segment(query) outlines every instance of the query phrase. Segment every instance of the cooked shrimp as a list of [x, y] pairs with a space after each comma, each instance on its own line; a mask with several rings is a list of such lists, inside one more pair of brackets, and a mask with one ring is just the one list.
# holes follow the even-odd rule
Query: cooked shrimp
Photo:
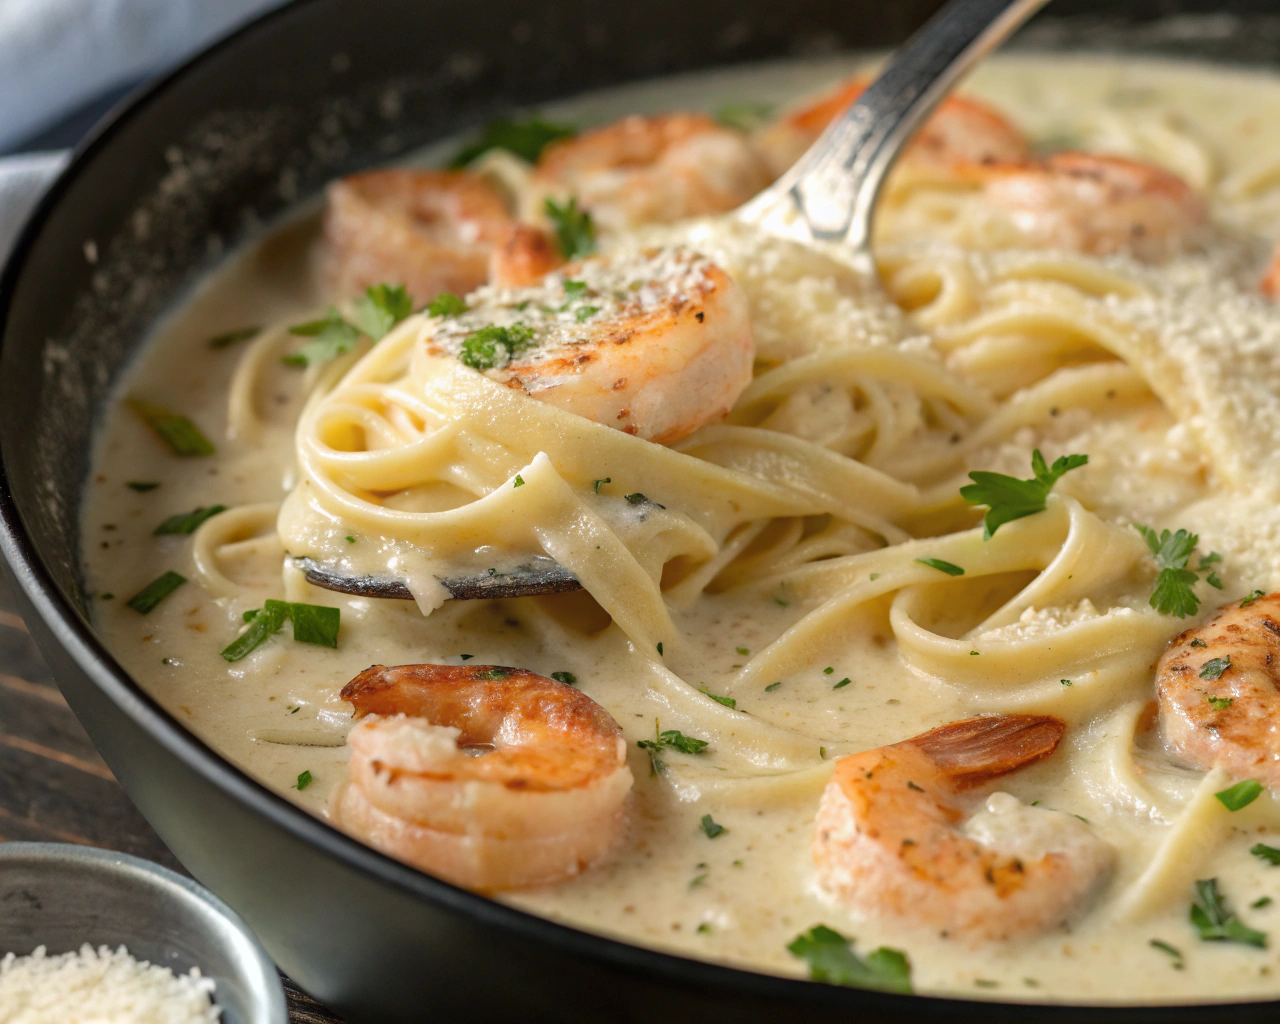
[[[948, 97], [926, 122], [901, 159], [906, 163], [937, 168], [948, 168], [962, 164], [1020, 160], [1026, 157], [1029, 147], [1023, 134], [998, 112], [982, 103], [959, 97]], [[752, 141], [775, 177], [783, 173], [813, 144], [830, 122], [850, 106], [867, 87], [868, 79], [855, 77], [787, 112], [757, 132]]]
[[1023, 245], [1065, 249], [1098, 255], [1127, 252], [1145, 260], [1161, 260], [1192, 244], [1207, 218], [1204, 202], [1177, 176], [1157, 166], [1114, 156], [1077, 152], [1059, 152], [1041, 160], [983, 165], [969, 172], [982, 184], [982, 201], [1006, 218]]
[[1024, 805], [1006, 793], [991, 794], [984, 809], [964, 820], [959, 792], [1049, 757], [1057, 747], [1066, 726], [1050, 716], [1000, 715], [958, 721], [896, 744], [841, 758], [824, 792], [817, 817], [812, 853], [821, 886], [851, 910], [893, 918], [968, 939], [1005, 939], [1058, 927], [1108, 869], [1111, 849], [1073, 816]]
[[703, 115], [676, 113], [652, 117], [630, 116], [610, 125], [548, 146], [539, 160], [534, 178], [539, 210], [544, 196], [573, 196], [605, 228], [615, 230], [651, 223], [668, 223], [689, 217], [719, 213], [740, 205], [769, 183], [768, 172], [744, 136]]
[[1273, 250], [1272, 258], [1259, 284], [1259, 288], [1262, 294], [1268, 298], [1274, 300], [1280, 298], [1280, 243]]
[[491, 666], [420, 665], [374, 666], [359, 674], [340, 691], [360, 719], [347, 738], [351, 751], [350, 780], [335, 799], [334, 816], [344, 829], [400, 860], [468, 888], [487, 891], [554, 883], [576, 875], [608, 853], [626, 824], [625, 800], [634, 780], [625, 762], [626, 744], [615, 721], [604, 709], [574, 687], [520, 669]]
[[498, 191], [480, 177], [461, 171], [424, 171], [395, 169], [362, 173], [338, 180], [329, 187], [324, 222], [324, 272], [331, 286], [341, 295], [353, 295], [379, 282], [402, 284], [418, 303], [425, 303], [441, 292], [465, 293], [486, 282], [490, 255], [496, 245], [509, 238], [515, 226]]
[[679, 247], [588, 258], [550, 274], [536, 287], [514, 289], [484, 288], [468, 296], [468, 313], [434, 321], [427, 338], [428, 353], [449, 354], [526, 395], [644, 439], [668, 444], [725, 415], [752, 378], [754, 347], [745, 295], [721, 268], [698, 254]]
[[494, 249], [490, 257], [489, 278], [492, 283], [500, 287], [521, 287], [533, 284], [545, 277], [547, 273], [563, 265], [565, 261], [552, 237], [546, 232], [528, 225], [516, 225], [506, 239]]
[[1244, 604], [1236, 601], [1224, 606], [1214, 618], [1175, 637], [1157, 665], [1157, 690], [1160, 721], [1165, 739], [1179, 756], [1192, 765], [1206, 770], [1219, 767], [1238, 779], [1254, 778], [1268, 786], [1280, 786], [1280, 736], [1274, 723], [1280, 712], [1280, 591]]

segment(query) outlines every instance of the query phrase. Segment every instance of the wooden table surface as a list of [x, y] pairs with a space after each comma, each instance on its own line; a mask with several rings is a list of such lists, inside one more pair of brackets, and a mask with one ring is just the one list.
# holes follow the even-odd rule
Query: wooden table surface
[[[7, 581], [0, 574], [0, 841], [53, 841], [83, 844], [126, 852], [187, 874], [127, 797], [66, 704], [14, 607]], [[293, 1024], [340, 1024], [340, 1020], [284, 979]]]

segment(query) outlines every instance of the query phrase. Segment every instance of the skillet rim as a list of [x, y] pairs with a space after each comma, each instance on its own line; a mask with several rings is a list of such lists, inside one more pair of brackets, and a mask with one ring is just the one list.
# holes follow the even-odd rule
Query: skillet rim
[[[1280, 999], [1227, 1003], [1133, 1005], [1102, 1002], [1069, 1004], [986, 1000], [927, 994], [899, 995], [776, 975], [679, 955], [557, 922], [469, 891], [412, 868], [353, 839], [330, 824], [297, 807], [218, 754], [146, 693], [117, 661], [51, 575], [26, 528], [13, 496], [3, 452], [7, 438], [0, 434], [0, 550], [11, 578], [83, 675], [150, 738], [210, 786], [311, 848], [416, 899], [426, 900], [527, 941], [541, 941], [568, 954], [623, 972], [709, 992], [730, 989], [793, 1004], [905, 1014], [927, 1010], [933, 1019], [961, 1019], [982, 1012], [988, 1019], [1023, 1020], [1033, 1007], [1041, 1020], [1093, 1020], [1099, 1012], [1108, 1019], [1136, 1022], [1198, 1022], [1227, 1015], [1250, 1019], [1280, 1008]], [[177, 81], [264, 28], [324, 0], [293, 0], [254, 18], [119, 100], [74, 148], [70, 159], [31, 212], [0, 271], [0, 356], [9, 340], [10, 315], [19, 279], [49, 217], [98, 152], [108, 147], [123, 126], [147, 115], [148, 107]]]

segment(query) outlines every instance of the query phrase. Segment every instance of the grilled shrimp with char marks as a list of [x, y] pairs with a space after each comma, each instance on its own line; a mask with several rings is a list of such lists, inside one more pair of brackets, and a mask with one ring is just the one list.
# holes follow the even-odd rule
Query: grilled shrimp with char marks
[[458, 885], [485, 891], [549, 884], [571, 877], [606, 855], [625, 827], [627, 795], [633, 783], [621, 731], [609, 713], [574, 687], [519, 669], [496, 666], [422, 665], [368, 668], [344, 687], [340, 696], [352, 704], [359, 721], [349, 733], [350, 780], [336, 795], [333, 814], [342, 828], [392, 856]]
[[567, 266], [530, 288], [484, 288], [467, 297], [468, 311], [460, 316], [438, 318], [425, 332], [428, 353], [449, 354], [530, 397], [646, 440], [668, 444], [725, 415], [751, 380], [755, 350], [744, 293], [720, 267], [690, 249], [674, 248], [591, 257]]
[[1280, 645], [1280, 592], [1260, 597], [1241, 606], [1239, 600], [1224, 606], [1214, 618], [1177, 636], [1157, 664], [1157, 699], [1161, 728], [1167, 742], [1183, 760], [1200, 769], [1221, 768], [1238, 779], [1253, 778], [1270, 787], [1280, 785]]
[[821, 887], [849, 910], [930, 928], [959, 939], [1003, 940], [1060, 926], [1109, 868], [1112, 850], [1079, 820], [1062, 813], [1024, 805], [1007, 793], [992, 793], [981, 810], [967, 818], [961, 792], [1051, 756], [1066, 728], [1056, 717], [1029, 715], [996, 715], [957, 721], [908, 740], [839, 759], [820, 803], [811, 851]]

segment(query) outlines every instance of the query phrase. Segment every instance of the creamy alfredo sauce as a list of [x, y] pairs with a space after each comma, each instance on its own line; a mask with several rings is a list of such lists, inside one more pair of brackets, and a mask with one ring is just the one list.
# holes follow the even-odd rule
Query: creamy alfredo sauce
[[[890, 595], [871, 601], [813, 643], [807, 666], [733, 690], [740, 714], [683, 693], [659, 667], [640, 668], [617, 628], [591, 635], [574, 628], [573, 599], [448, 603], [425, 618], [413, 602], [350, 599], [293, 584], [290, 597], [342, 608], [338, 649], [293, 643], [285, 632], [236, 664], [218, 657], [249, 609], [282, 592], [274, 509], [296, 482], [293, 429], [311, 381], [270, 353], [256, 379], [254, 430], [229, 431], [228, 389], [247, 342], [212, 348], [207, 339], [240, 326], [304, 319], [325, 302], [308, 271], [315, 217], [304, 216], [226, 264], [165, 322], [121, 384], [120, 396], [144, 396], [190, 416], [218, 446], [212, 457], [177, 459], [120, 402], [106, 414], [84, 506], [84, 555], [97, 628], [132, 675], [182, 722], [236, 764], [321, 818], [345, 773], [348, 706], [336, 697], [341, 685], [370, 664], [476, 661], [525, 667], [541, 674], [567, 671], [622, 724], [636, 781], [629, 833], [612, 861], [560, 886], [499, 897], [542, 915], [665, 950], [795, 976], [806, 970], [785, 945], [820, 921], [856, 938], [861, 953], [885, 944], [909, 953], [916, 990], [1005, 999], [1140, 1001], [1257, 998], [1280, 994], [1280, 953], [1235, 944], [1202, 942], [1187, 923], [1191, 881], [1216, 876], [1239, 915], [1261, 931], [1280, 929], [1280, 904], [1253, 909], [1251, 902], [1280, 893], [1280, 873], [1247, 852], [1278, 815], [1268, 794], [1237, 816], [1212, 818], [1202, 840], [1177, 839], [1178, 824], [1206, 803], [1201, 773], [1177, 768], [1139, 726], [1151, 691], [1151, 651], [1188, 622], [1147, 620], [1142, 663], [1105, 667], [1113, 683], [1040, 681], [1021, 704], [1008, 685], [974, 667], [965, 686], [905, 664], [888, 617]], [[814, 814], [831, 758], [893, 742], [956, 719], [991, 710], [1032, 710], [1067, 717], [1069, 732], [1052, 760], [1003, 779], [998, 789], [1080, 817], [1117, 851], [1113, 876], [1079, 918], [1034, 939], [978, 946], [847, 913], [816, 891], [809, 849]], [[1143, 330], [1147, 346], [1127, 354], [1165, 401], [1138, 395], [1117, 415], [1055, 409], [966, 456], [962, 469], [989, 468], [1025, 476], [1031, 449], [1089, 453], [1093, 462], [1058, 486], [1107, 520], [1199, 530], [1202, 551], [1221, 551], [1224, 597], [1280, 585], [1280, 523], [1269, 495], [1214, 501], [1228, 478], [1262, 470], [1271, 443], [1265, 394], [1232, 413], [1233, 373], [1275, 395], [1280, 376], [1262, 349], [1280, 330], [1249, 291], [1266, 247], [1228, 230], [1208, 254], [1154, 269], [1111, 260], [1147, 291], [1108, 299], [1112, 313]], [[1215, 219], [1230, 228], [1280, 234], [1280, 80], [1188, 64], [1051, 57], [993, 59], [966, 88], [1004, 111], [1035, 141], [1126, 153], [1166, 164], [1209, 197]], [[672, 614], [687, 643], [683, 678], [721, 694], [748, 661], [811, 608], [802, 597], [750, 588], [707, 596]], [[586, 97], [545, 113], [589, 125], [631, 112], [791, 98], [848, 72], [835, 62], [687, 78]], [[820, 282], [793, 302], [837, 338], [922, 351], [957, 335], [955, 324], [912, 322], [903, 310], [868, 299], [831, 306]], [[1027, 610], [1016, 622], [971, 643], [1041, 634], [1110, 609], [1142, 615], [1152, 576], [1145, 568], [1056, 608]], [[958, 638], [1028, 580], [968, 581], [929, 614], [935, 634]], [[192, 537], [151, 535], [165, 516], [216, 504], [249, 509], [215, 552], [193, 552]], [[671, 771], [655, 777], [636, 741], [652, 736], [655, 722], [713, 739], [709, 757], [670, 755]], [[137, 614], [124, 601], [167, 569], [191, 578], [148, 615]], [[798, 771], [766, 786], [743, 781], [785, 763]], [[1141, 889], [1140, 877], [1161, 851], [1174, 865]], [[999, 278], [999, 254], [975, 262], [985, 287]], [[931, 308], [908, 281], [896, 291], [905, 306]], [[981, 353], [951, 366], [983, 382]], [[785, 358], [785, 341], [758, 329], [762, 349]], [[712, 840], [698, 825], [705, 813], [727, 829]], [[997, 396], [1021, 382], [986, 377]], [[892, 270], [920, 257], [886, 254]], [[1221, 595], [1202, 589], [1203, 617]], [[1155, 938], [1182, 951], [1178, 958], [1149, 944]], [[757, 308], [775, 329], [787, 316]], [[1178, 302], [1149, 298], [1163, 289]]]

